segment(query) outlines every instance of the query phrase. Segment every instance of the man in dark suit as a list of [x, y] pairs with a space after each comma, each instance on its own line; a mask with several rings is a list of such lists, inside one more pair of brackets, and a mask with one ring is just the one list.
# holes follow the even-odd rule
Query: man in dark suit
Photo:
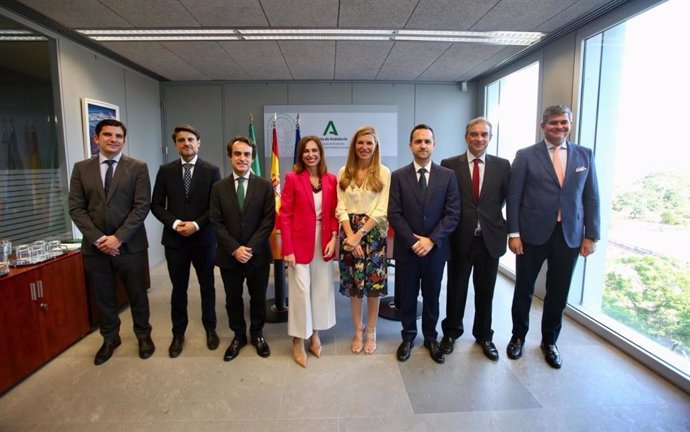
[[233, 170], [232, 174], [218, 182], [211, 188], [210, 221], [216, 235], [218, 243], [216, 263], [220, 268], [226, 294], [226, 307], [229, 318], [229, 326], [235, 332], [234, 337], [224, 356], [225, 362], [236, 358], [241, 348], [247, 344], [246, 327], [242, 295], [244, 282], [246, 278], [250, 299], [250, 325], [249, 332], [252, 343], [261, 357], [269, 357], [270, 350], [262, 332], [266, 316], [266, 293], [272, 256], [268, 238], [275, 225], [275, 197], [271, 182], [250, 172], [251, 163], [256, 156], [256, 146], [246, 137], [240, 136], [231, 139], [227, 146], [228, 156]]
[[461, 198], [461, 216], [459, 224], [451, 236], [452, 259], [448, 264], [446, 318], [442, 321], [443, 337], [439, 346], [445, 355], [453, 352], [454, 342], [464, 333], [463, 320], [467, 297], [470, 274], [472, 274], [475, 296], [475, 312], [472, 333], [487, 358], [496, 361], [500, 357], [492, 339], [492, 303], [500, 256], [506, 253], [507, 227], [502, 211], [506, 199], [510, 172], [509, 160], [485, 154], [492, 137], [492, 124], [481, 116], [468, 122], [465, 135], [468, 151], [461, 155], [443, 160], [441, 165], [453, 170], [458, 182]]
[[422, 329], [425, 347], [429, 350], [431, 358], [438, 363], [446, 361], [439, 347], [436, 328], [439, 314], [439, 296], [445, 263], [450, 257], [450, 246], [449, 237], [459, 222], [460, 200], [457, 182], [453, 172], [432, 162], [431, 158], [435, 145], [433, 130], [427, 125], [421, 124], [414, 127], [411, 133], [409, 146], [414, 157], [412, 163], [392, 173], [388, 208], [388, 219], [395, 232], [393, 256], [396, 262], [396, 287], [401, 290], [399, 294], [402, 326], [402, 342], [397, 351], [397, 359], [403, 363], [409, 358], [417, 333], [416, 316], [417, 298], [421, 287], [423, 302]]
[[216, 240], [209, 222], [209, 207], [211, 188], [220, 178], [219, 168], [199, 158], [198, 154], [201, 143], [199, 132], [189, 124], [176, 127], [172, 136], [180, 158], [170, 163], [161, 166], [155, 181], [151, 206], [152, 213], [164, 224], [162, 243], [165, 247], [167, 265], [172, 284], [171, 303], [171, 314], [173, 338], [169, 350], [169, 356], [173, 358], [178, 357], [182, 351], [185, 333], [188, 323], [187, 307], [188, 299], [187, 292], [190, 273], [190, 264], [194, 266], [200, 287], [202, 318], [208, 349], [215, 350], [219, 344], [216, 328], [214, 269], [216, 253]]
[[562, 313], [565, 308], [575, 265], [579, 254], [586, 257], [595, 251], [596, 242], [600, 235], [600, 220], [598, 186], [592, 151], [567, 140], [571, 128], [572, 114], [568, 107], [559, 105], [546, 108], [543, 114], [541, 125], [544, 136], [543, 141], [518, 151], [512, 166], [507, 203], [507, 216], [509, 228], [509, 247], [516, 255], [516, 281], [512, 307], [513, 326], [511, 339], [507, 347], [507, 356], [512, 359], [520, 359], [529, 325], [529, 314], [535, 282], [544, 261], [548, 264], [541, 329], [542, 334], [541, 347], [547, 363], [554, 368], [561, 368], [562, 360], [556, 344], [562, 325]]
[[70, 216], [83, 235], [82, 248], [86, 275], [94, 293], [101, 320], [100, 329], [104, 342], [93, 360], [96, 366], [106, 362], [121, 343], [119, 333], [120, 321], [116, 304], [116, 276], [121, 279], [127, 292], [133, 321], [134, 332], [139, 342], [139, 356], [143, 359], [149, 358], [156, 349], [151, 337], [150, 315], [146, 279], [147, 251], [148, 245], [144, 222], [149, 211], [150, 183], [146, 164], [122, 154], [126, 138], [126, 126], [117, 120], [109, 119], [100, 121], [96, 127], [94, 138], [100, 149], [99, 156], [76, 163], [72, 172], [69, 197]]

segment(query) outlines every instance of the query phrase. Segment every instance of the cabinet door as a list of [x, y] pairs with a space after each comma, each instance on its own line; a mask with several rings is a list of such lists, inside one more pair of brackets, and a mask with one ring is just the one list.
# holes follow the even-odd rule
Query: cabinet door
[[88, 333], [89, 329], [88, 314], [88, 305], [83, 275], [84, 273], [81, 255], [76, 254], [71, 256], [60, 258], [49, 266], [44, 267], [41, 272], [41, 292], [42, 296], [39, 300], [37, 310], [41, 317], [44, 350], [47, 358], [51, 358]]
[[[5, 283], [0, 283], [0, 302], [3, 312], [0, 316], [0, 364], [3, 371], [0, 375], [0, 393], [8, 388], [18, 380], [34, 370], [44, 363], [44, 353], [39, 320], [40, 316], [36, 315], [37, 303], [36, 299], [37, 295], [37, 271], [32, 271], [13, 278]], [[34, 289], [32, 294], [32, 284]], [[9, 377], [10, 381], [6, 381]]]

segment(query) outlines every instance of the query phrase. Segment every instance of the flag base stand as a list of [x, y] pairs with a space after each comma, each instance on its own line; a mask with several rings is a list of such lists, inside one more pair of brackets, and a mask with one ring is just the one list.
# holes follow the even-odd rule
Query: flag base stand
[[286, 284], [285, 277], [285, 269], [283, 259], [274, 259], [274, 285], [275, 299], [268, 299], [266, 303], [266, 322], [273, 323], [280, 323], [287, 322], [288, 306], [288, 300], [285, 294], [285, 288]]

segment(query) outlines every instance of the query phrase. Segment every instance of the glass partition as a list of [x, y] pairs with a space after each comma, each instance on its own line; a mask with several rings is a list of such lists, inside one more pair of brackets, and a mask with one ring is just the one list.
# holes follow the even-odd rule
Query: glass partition
[[0, 238], [9, 239], [16, 245], [39, 239], [67, 239], [73, 237], [66, 206], [67, 184], [64, 151], [59, 139], [55, 99], [57, 80], [54, 73], [55, 55], [55, 46], [53, 41], [7, 18], [0, 16], [0, 96], [0, 178]]

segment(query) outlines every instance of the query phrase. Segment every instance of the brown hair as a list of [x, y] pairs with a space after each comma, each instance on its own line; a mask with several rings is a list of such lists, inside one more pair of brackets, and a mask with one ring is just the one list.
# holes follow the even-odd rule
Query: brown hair
[[175, 143], [177, 133], [182, 132], [188, 132], [194, 135], [195, 135], [196, 139], [200, 141], [200, 135], [198, 131], [192, 126], [188, 124], [183, 124], [176, 127], [175, 128], [172, 137], [172, 138]]
[[317, 168], [318, 177], [320, 177], [327, 172], [327, 165], [325, 160], [324, 149], [322, 142], [317, 136], [308, 136], [302, 137], [297, 146], [296, 154], [298, 158], [293, 166], [293, 171], [296, 173], [300, 173], [306, 169], [305, 165], [302, 159], [302, 156], [309, 141], [314, 141], [320, 153], [320, 159]]

